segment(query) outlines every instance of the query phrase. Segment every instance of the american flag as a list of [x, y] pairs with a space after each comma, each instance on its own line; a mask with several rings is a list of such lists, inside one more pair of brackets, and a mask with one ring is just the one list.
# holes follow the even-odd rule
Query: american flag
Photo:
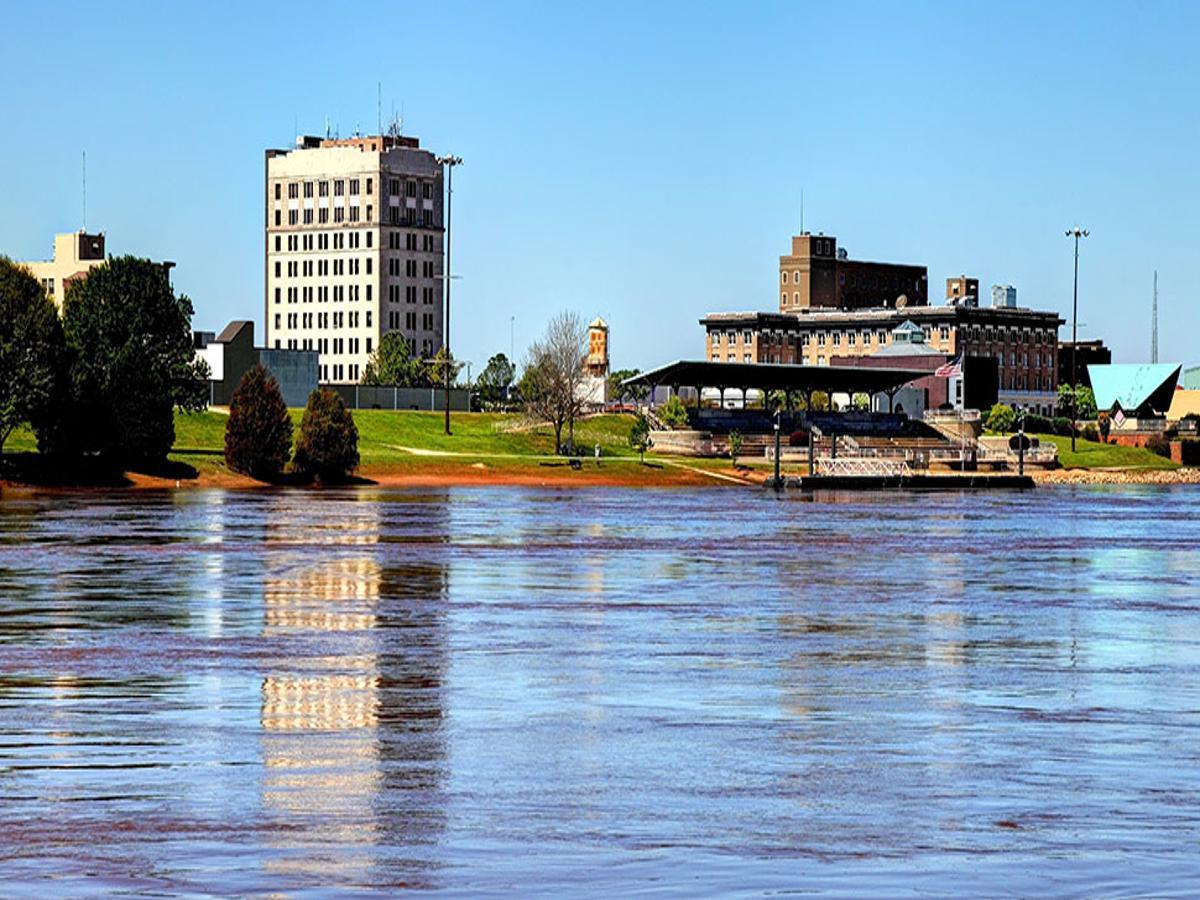
[[962, 373], [962, 356], [961, 354], [953, 360], [939, 367], [934, 374], [938, 377], [961, 377]]

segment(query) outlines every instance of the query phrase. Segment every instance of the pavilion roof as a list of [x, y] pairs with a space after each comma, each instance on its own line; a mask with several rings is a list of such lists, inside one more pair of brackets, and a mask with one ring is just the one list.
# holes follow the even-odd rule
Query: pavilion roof
[[877, 393], [892, 391], [914, 380], [930, 376], [930, 371], [893, 367], [817, 366], [782, 364], [695, 361], [674, 361], [625, 380], [623, 384], [725, 388], [750, 388], [767, 390], [818, 391]]

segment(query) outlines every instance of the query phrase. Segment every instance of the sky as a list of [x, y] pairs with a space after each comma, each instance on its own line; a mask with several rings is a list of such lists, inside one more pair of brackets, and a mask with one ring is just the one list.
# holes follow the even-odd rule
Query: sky
[[54, 233], [82, 226], [82, 154], [87, 156], [87, 227], [106, 232], [109, 252], [175, 260], [174, 284], [194, 301], [196, 329], [219, 330], [231, 319], [253, 318], [262, 340], [264, 148], [291, 146], [297, 133], [375, 131], [380, 90], [385, 124], [394, 109], [423, 147], [464, 157], [454, 180], [452, 348], [478, 369], [492, 353], [514, 351], [518, 360], [559, 310], [609, 320], [613, 366], [642, 368], [705, 354], [700, 318], [708, 312], [777, 309], [778, 260], [799, 228], [801, 193], [806, 229], [835, 235], [851, 257], [927, 265], [934, 303], [947, 277], [964, 274], [1017, 287], [1019, 305], [1071, 314], [1073, 248], [1063, 231], [1086, 226], [1079, 267], [1079, 337], [1105, 339], [1118, 363], [1149, 360], [1153, 271], [1158, 269], [1160, 360], [1198, 363], [1197, 249], [1200, 245], [1200, 3], [478, 3], [30, 3], [1, 0], [0, 71], [6, 139], [0, 142], [0, 253], [18, 259], [49, 259]]

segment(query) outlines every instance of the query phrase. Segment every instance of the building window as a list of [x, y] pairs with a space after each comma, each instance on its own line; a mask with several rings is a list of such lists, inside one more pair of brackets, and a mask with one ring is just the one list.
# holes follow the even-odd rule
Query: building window
[[366, 194], [371, 195], [373, 191], [373, 178], [366, 178]]
[[359, 193], [359, 179], [350, 179], [349, 184], [349, 192], [350, 196], [357, 196]]
[[303, 194], [305, 198], [313, 198], [313, 182], [309, 181], [304, 183]]
[[275, 210], [274, 219], [274, 223], [276, 227], [281, 225], [281, 210]]
[[793, 284], [798, 284], [800, 280], [799, 275], [800, 274], [798, 270], [792, 272], [792, 278]]
[[298, 199], [298, 183], [289, 183], [288, 188], [288, 195], [289, 199]]

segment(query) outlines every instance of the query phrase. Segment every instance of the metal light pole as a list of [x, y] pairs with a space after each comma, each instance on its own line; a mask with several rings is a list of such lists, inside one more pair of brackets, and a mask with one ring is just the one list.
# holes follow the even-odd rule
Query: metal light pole
[[455, 166], [460, 165], [463, 161], [461, 157], [448, 155], [435, 158], [437, 162], [448, 168], [446, 215], [446, 245], [445, 254], [446, 260], [443, 327], [444, 331], [445, 370], [444, 383], [445, 435], [451, 435], [450, 418], [450, 396], [452, 373], [450, 342], [450, 309], [452, 273], [451, 262], [452, 173]]
[[1090, 231], [1077, 227], [1066, 230], [1066, 236], [1074, 238], [1074, 276], [1072, 320], [1071, 379], [1071, 447], [1073, 454], [1076, 450], [1077, 382], [1076, 364], [1077, 354], [1077, 317], [1079, 242], [1080, 238], [1088, 236]]

